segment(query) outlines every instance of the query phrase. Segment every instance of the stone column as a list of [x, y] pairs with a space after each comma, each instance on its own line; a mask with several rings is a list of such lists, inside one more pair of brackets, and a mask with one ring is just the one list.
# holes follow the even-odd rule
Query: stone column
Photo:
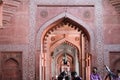
[[[95, 18], [96, 32], [95, 37], [96, 35], [96, 54], [95, 54], [97, 57], [97, 59], [95, 63], [96, 65], [94, 66], [97, 66], [99, 70], [100, 73], [103, 73], [103, 68], [104, 60], [103, 56], [104, 58], [103, 50], [104, 52], [103, 48], [104, 50], [103, 46], [104, 48], [103, 41], [103, 37], [104, 39], [103, 32], [104, 34], [103, 29], [103, 10], [102, 6], [103, 8], [102, 1], [104, 0], [96, 0], [95, 3]], [[104, 75], [102, 74], [101, 74], [102, 76]]]
[[85, 70], [85, 39], [84, 34], [81, 34], [81, 38], [82, 48], [82, 55], [81, 53], [82, 57], [82, 74], [83, 80], [84, 80]]
[[28, 64], [29, 68], [28, 66], [28, 80], [35, 80], [35, 26], [36, 22], [35, 18], [36, 14], [36, 7], [35, 0], [29, 0], [29, 30], [28, 39], [29, 37], [28, 50], [29, 54], [28, 55], [28, 62], [29, 60]]
[[78, 54], [76, 50], [75, 53], [75, 70], [79, 76], [79, 65], [78, 58]]
[[41, 75], [42, 77], [41, 73], [42, 74], [41, 70], [42, 72], [42, 54], [40, 54], [39, 57], [39, 80], [42, 80]]

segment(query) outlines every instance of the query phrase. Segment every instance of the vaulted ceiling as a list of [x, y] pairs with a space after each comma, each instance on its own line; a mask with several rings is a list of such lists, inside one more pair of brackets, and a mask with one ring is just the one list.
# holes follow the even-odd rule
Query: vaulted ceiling
[[110, 2], [115, 8], [119, 15], [120, 15], [120, 0], [109, 0]]

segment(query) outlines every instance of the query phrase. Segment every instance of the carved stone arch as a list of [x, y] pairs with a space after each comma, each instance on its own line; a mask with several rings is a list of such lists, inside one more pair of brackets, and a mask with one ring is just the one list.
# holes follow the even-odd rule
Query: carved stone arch
[[2, 67], [3, 68], [2, 71], [3, 69], [2, 74], [2, 80], [21, 80], [22, 78], [21, 72], [20, 69], [19, 64], [17, 60], [13, 58], [8, 58], [10, 59], [5, 60]]
[[5, 60], [4, 64], [11, 62], [19, 66], [19, 64], [17, 60], [13, 58], [8, 58], [10, 59]]
[[[41, 78], [42, 80], [47, 79], [53, 79], [51, 78], [57, 74], [55, 73], [57, 73], [55, 69], [57, 69], [56, 64], [54, 58], [52, 58], [50, 54], [54, 54], [54, 48], [65, 42], [70, 46], [74, 46], [74, 44], [77, 48], [74, 49], [80, 48], [77, 50], [81, 52], [80, 53], [79, 55], [75, 54], [75, 55], [74, 59], [75, 63], [74, 67], [75, 66], [74, 70], [78, 73], [78, 76], [80, 72], [81, 75], [80, 76], [85, 77], [85, 75], [84, 75], [86, 71], [85, 68], [86, 67], [84, 62], [88, 57], [86, 59], [86, 56], [87, 54], [84, 53], [94, 53], [92, 52], [94, 49], [94, 35], [92, 30], [88, 25], [78, 18], [77, 18], [72, 15], [68, 13], [64, 13], [63, 13], [55, 17], [49, 21], [47, 22], [42, 26], [40, 28], [37, 33], [36, 40], [37, 40], [36, 45], [36, 49], [41, 52], [40, 57], [41, 62], [40, 69], [40, 75], [42, 76]], [[52, 31], [56, 31], [60, 32], [59, 30], [55, 30], [59, 28], [60, 28], [59, 24], [64, 26], [61, 30], [60, 36], [57, 35], [60, 33], [53, 33], [51, 34]], [[75, 26], [70, 24], [65, 22], [64, 24], [59, 23], [63, 20], [67, 20], [66, 19], [73, 23], [73, 24], [77, 24]], [[52, 41], [51, 38], [54, 37], [54, 36], [59, 39]], [[89, 41], [87, 45], [86, 47], [86, 41], [88, 41], [86, 38], [86, 37], [89, 38]], [[82, 33], [78, 27], [79, 25], [83, 31]], [[66, 32], [68, 28], [69, 29], [68, 34], [69, 32], [69, 36]], [[89, 50], [85, 50], [87, 47], [91, 49]], [[76, 38], [76, 37], [79, 37], [78, 42]], [[73, 37], [73, 35], [75, 34], [77, 35]], [[65, 18], [65, 14], [66, 14], [66, 17], [68, 18]], [[72, 31], [74, 32], [73, 34], [71, 33]], [[79, 56], [80, 56], [79, 60], [78, 57]], [[63, 62], [65, 62], [64, 59]], [[91, 67], [89, 66], [88, 66], [89, 68]], [[49, 75], [51, 76], [46, 76]], [[62, 34], [62, 38], [61, 36]], [[70, 37], [71, 35], [72, 37]], [[80, 43], [81, 41], [81, 45]], [[90, 48], [89, 46], [90, 44]], [[77, 53], [79, 52], [75, 52]], [[73, 42], [75, 43], [72, 43]], [[76, 46], [77, 45], [79, 46]], [[45, 64], [42, 64], [43, 63]], [[90, 72], [90, 69], [89, 70]], [[43, 73], [45, 74], [42, 74]]]
[[62, 13], [55, 17], [50, 20], [40, 27], [37, 33], [37, 35], [36, 39], [37, 37], [36, 41], [37, 39], [36, 46], [37, 50], [41, 50], [41, 48], [43, 45], [42, 44], [42, 40], [44, 36], [43, 34], [46, 34], [43, 32], [47, 30], [45, 29], [49, 28], [47, 27], [56, 21], [60, 20], [60, 19], [65, 17], [66, 14], [66, 17], [76, 22], [81, 25], [82, 25], [83, 28], [86, 29], [86, 30], [88, 33], [90, 37], [90, 46], [91, 50], [90, 48], [91, 54], [93, 50], [94, 52], [94, 43], [95, 41], [94, 34], [91, 28], [89, 27], [91, 26], [89, 26], [81, 20], [74, 16], [68, 13], [62, 12], [64, 13]]
[[50, 52], [53, 52], [56, 47], [57, 49], [57, 46], [62, 45], [64, 43], [65, 43], [70, 46], [76, 49], [78, 52], [79, 54], [79, 49], [78, 48], [75, 44], [64, 39], [63, 39], [59, 41], [54, 44], [50, 47]]
[[[52, 67], [55, 66], [55, 69], [57, 69], [57, 70], [54, 70], [54, 68], [51, 68], [51, 70], [52, 70], [56, 72], [56, 75], [60, 74], [60, 70], [64, 64], [63, 64], [63, 56], [64, 56], [64, 51], [63, 50], [60, 50], [59, 46], [57, 47], [60, 51], [58, 51], [57, 53], [53, 53], [53, 57], [52, 58], [53, 60], [52, 60], [51, 64], [52, 63]], [[70, 71], [74, 71], [75, 70], [75, 54], [77, 54], [78, 53], [78, 51], [75, 52], [75, 53], [73, 53], [69, 51], [66, 51], [66, 58], [67, 58], [67, 62], [68, 64], [66, 64], [68, 66], [69, 65], [69, 67], [70, 69], [69, 69]], [[76, 48], [70, 45], [67, 45], [73, 47], [75, 49]], [[59, 45], [61, 45], [64, 44], [64, 42]], [[52, 74], [54, 74], [55, 75], [55, 73], [52, 72]], [[63, 71], [62, 69], [61, 71]], [[77, 49], [76, 50], [77, 50]]]
[[[63, 54], [58, 54], [58, 55], [56, 58], [57, 63], [59, 59], [58, 58], [63, 56]], [[71, 57], [73, 59], [74, 56], [68, 53], [66, 54]], [[58, 59], [58, 60], [57, 61], [57, 59]]]
[[[71, 66], [70, 71], [73, 71], [74, 65], [75, 64], [74, 61], [74, 56], [70, 55], [72, 54], [67, 54], [68, 65], [67, 63], [67, 65]], [[55, 59], [56, 63], [61, 64], [59, 65], [64, 65], [63, 64], [62, 62], [63, 62], [61, 58], [63, 57], [63, 54], [58, 54], [58, 55]], [[58, 67], [58, 66], [57, 65], [57, 67]], [[60, 67], [61, 66], [59, 66], [59, 67]]]
[[[72, 29], [70, 30], [75, 30], [77, 32], [84, 33], [85, 36], [86, 34], [88, 41], [90, 37], [87, 31], [85, 31], [87, 30], [83, 28], [82, 25], [81, 25], [74, 21], [69, 18], [63, 18], [59, 20], [54, 22], [55, 23], [53, 23], [46, 29], [44, 33], [46, 33], [43, 35], [46, 37], [44, 37], [46, 41], [48, 36], [49, 38], [49, 35], [53, 33], [55, 31], [66, 26], [70, 28]], [[68, 28], [67, 27], [67, 29], [68, 29]]]
[[[66, 54], [70, 55], [70, 56], [74, 57], [75, 54], [77, 54], [77, 56], [79, 52], [76, 46], [75, 47], [68, 44], [69, 45], [65, 44], [67, 45]], [[55, 47], [53, 51], [56, 53], [53, 53], [53, 57], [57, 57], [59, 54], [60, 53], [64, 53], [64, 49], [63, 51], [64, 47], [63, 49], [64, 45], [63, 46], [64, 41], [63, 43], [59, 44], [59, 46], [56, 46], [56, 49]], [[59, 52], [58, 50], [59, 48]], [[60, 48], [61, 47], [63, 48]], [[60, 50], [61, 49], [63, 50]], [[74, 50], [74, 51], [73, 52], [73, 50]]]

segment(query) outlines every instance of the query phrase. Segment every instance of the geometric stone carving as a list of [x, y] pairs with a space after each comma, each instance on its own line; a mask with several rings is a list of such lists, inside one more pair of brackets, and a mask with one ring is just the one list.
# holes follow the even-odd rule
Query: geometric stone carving
[[83, 13], [84, 18], [90, 18], [91, 16], [91, 14], [89, 10], [84, 11], [84, 15]]
[[79, 37], [75, 37], [75, 41], [79, 41], [81, 39]]
[[54, 41], [55, 39], [55, 37], [51, 37], [51, 41]]
[[46, 10], [42, 10], [40, 13], [41, 17], [44, 18], [48, 16], [48, 12]]

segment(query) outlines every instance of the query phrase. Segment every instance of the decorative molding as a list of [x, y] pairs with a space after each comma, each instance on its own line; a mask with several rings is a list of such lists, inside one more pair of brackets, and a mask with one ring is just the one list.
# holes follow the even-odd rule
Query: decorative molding
[[91, 12], [89, 10], [85, 10], [87, 11], [84, 11], [83, 17], [87, 19], [89, 19], [91, 16]]
[[94, 7], [94, 5], [39, 5], [38, 3], [37, 7]]
[[102, 0], [99, 0], [95, 1], [95, 7], [96, 5], [95, 10], [95, 17], [96, 31], [96, 35], [95, 33], [96, 39], [96, 54], [95, 54], [97, 57], [97, 59], [94, 65], [94, 66], [98, 66], [100, 70], [100, 72], [103, 77], [104, 73], [103, 75], [104, 72], [103, 69], [104, 65], [103, 61], [104, 61], [103, 54], [104, 52], [103, 51], [104, 47], [103, 49], [104, 45], [104, 41], [103, 43], [104, 39], [102, 38], [104, 38], [103, 33], [103, 10], [102, 5], [103, 7], [102, 2]]
[[41, 17], [44, 18], [48, 16], [48, 12], [46, 10], [42, 10], [40, 13]]
[[42, 34], [43, 32], [49, 25], [58, 20], [65, 17], [65, 14], [67, 18], [71, 19], [84, 27], [88, 32], [91, 40], [90, 41], [90, 46], [91, 50], [90, 48], [92, 54], [93, 52], [94, 54], [95, 49], [94, 51], [95, 48], [94, 47], [95, 43], [94, 45], [95, 39], [95, 37], [93, 32], [91, 28], [85, 23], [81, 20], [77, 18], [70, 14], [64, 12], [60, 14], [47, 22], [42, 26], [40, 28], [38, 32], [37, 31], [37, 36], [36, 41], [37, 39], [36, 46], [37, 50], [40, 50], [41, 49], [40, 45], [42, 41], [41, 37], [42, 39]]
[[28, 70], [28, 74], [27, 72], [28, 76], [27, 74], [28, 79], [26, 80], [35, 80], [35, 58], [36, 60], [35, 55], [35, 26], [36, 22], [35, 18], [36, 14], [36, 8], [37, 10], [36, 6], [37, 8], [35, 1], [33, 0], [28, 0], [30, 1], [29, 4], [29, 32], [28, 36], [29, 40], [28, 43], [29, 41], [28, 46], [28, 50], [29, 48], [28, 53], [29, 51], [28, 60], [28, 67], [29, 65]]
[[115, 45], [116, 44], [111, 45], [104, 45], [104, 64], [110, 66], [109, 60], [110, 62], [109, 57], [109, 53], [112, 52], [120, 52], [120, 44]]
[[63, 5], [67, 5], [65, 4], [70, 5], [84, 5], [82, 4], [86, 5], [90, 5], [88, 4], [94, 5], [95, 4], [95, 0], [75, 0], [77, 1], [69, 0], [56, 0], [58, 1], [54, 0], [49, 1], [47, 0], [36, 0], [37, 4], [46, 5], [61, 5], [59, 4]]
[[29, 80], [27, 79], [28, 73], [28, 60], [29, 62], [28, 58], [28, 54], [29, 56], [28, 51], [28, 45], [0, 45], [0, 53], [3, 52], [18, 52], [18, 51], [22, 52], [22, 69], [23, 75], [22, 73], [23, 79], [24, 80]]

